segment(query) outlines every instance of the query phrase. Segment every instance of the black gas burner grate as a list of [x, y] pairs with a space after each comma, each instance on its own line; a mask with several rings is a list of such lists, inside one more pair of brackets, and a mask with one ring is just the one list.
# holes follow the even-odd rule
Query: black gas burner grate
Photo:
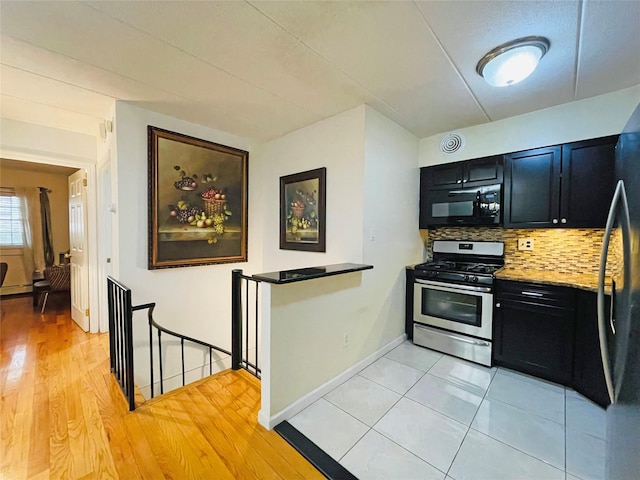
[[484, 274], [491, 274], [501, 267], [499, 265], [495, 265], [479, 263], [467, 263], [448, 261], [438, 261], [434, 262], [429, 262], [418, 265], [414, 268], [418, 270], [435, 271], [441, 271], [462, 272]]

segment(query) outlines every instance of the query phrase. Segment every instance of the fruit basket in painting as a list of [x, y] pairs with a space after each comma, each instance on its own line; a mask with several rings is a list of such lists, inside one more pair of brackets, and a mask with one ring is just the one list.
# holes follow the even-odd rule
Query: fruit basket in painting
[[304, 205], [303, 205], [298, 202], [294, 202], [293, 204], [292, 202], [291, 210], [294, 217], [298, 219], [302, 218], [302, 217], [304, 210]]
[[[227, 196], [223, 188], [215, 188], [212, 183], [218, 178], [209, 173], [198, 176], [197, 174], [188, 175], [177, 165], [173, 168], [180, 172], [180, 180], [174, 182], [174, 187], [181, 191], [180, 198], [175, 205], [168, 205], [170, 216], [175, 218], [178, 223], [203, 230], [208, 236], [207, 241], [211, 244], [217, 242], [217, 237], [225, 233], [225, 223], [232, 214], [227, 205]], [[206, 189], [199, 191], [201, 187]]]
[[203, 198], [204, 208], [205, 213], [210, 217], [224, 212], [224, 207], [226, 203], [226, 200], [217, 199], [213, 198], [211, 199]]

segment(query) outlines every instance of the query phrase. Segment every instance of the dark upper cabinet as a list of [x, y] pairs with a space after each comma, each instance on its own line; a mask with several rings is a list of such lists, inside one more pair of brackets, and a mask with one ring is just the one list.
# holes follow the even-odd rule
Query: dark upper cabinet
[[614, 190], [614, 161], [617, 136], [611, 136], [596, 139], [514, 153], [505, 155], [505, 181], [504, 226], [508, 228], [531, 228], [564, 227], [601, 228], [605, 226], [608, 208]]
[[605, 227], [609, 207], [615, 187], [615, 174], [614, 170], [615, 150], [618, 136], [598, 139], [590, 140], [563, 145], [562, 150], [562, 174], [560, 200], [560, 222], [566, 221], [571, 227]]
[[424, 174], [424, 187], [428, 189], [450, 188], [457, 186], [468, 188], [495, 183], [502, 183], [503, 179], [503, 155], [487, 157], [423, 168]]
[[549, 227], [554, 225], [553, 221], [557, 219], [559, 210], [560, 200], [561, 148], [557, 146], [542, 148], [505, 155], [504, 227], [518, 228], [522, 227], [531, 228]]

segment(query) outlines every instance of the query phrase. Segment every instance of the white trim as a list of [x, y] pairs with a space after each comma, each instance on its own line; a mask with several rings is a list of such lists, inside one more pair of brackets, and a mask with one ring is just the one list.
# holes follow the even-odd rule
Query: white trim
[[4, 286], [0, 288], [0, 295], [4, 296], [7, 295], [19, 294], [24, 293], [28, 293], [32, 292], [32, 284], [26, 285], [16, 285]]
[[[258, 421], [261, 425], [270, 430], [281, 422], [289, 419], [349, 379], [402, 343], [406, 340], [406, 334], [403, 334], [378, 350], [352, 366], [340, 374], [294, 402], [275, 414], [269, 417], [263, 402], [263, 407], [258, 414]], [[263, 368], [263, 376], [266, 369], [267, 368]], [[265, 393], [263, 390], [262, 394], [264, 397]]]
[[97, 177], [96, 168], [97, 158], [92, 159], [72, 156], [51, 152], [33, 154], [27, 149], [8, 149], [0, 147], [0, 156], [7, 159], [41, 163], [82, 169], [86, 170], [88, 183], [87, 190], [87, 196], [88, 258], [89, 265], [88, 280], [90, 318], [89, 316], [90, 333], [98, 332], [99, 320], [98, 266], [97, 239], [97, 212], [96, 181]]

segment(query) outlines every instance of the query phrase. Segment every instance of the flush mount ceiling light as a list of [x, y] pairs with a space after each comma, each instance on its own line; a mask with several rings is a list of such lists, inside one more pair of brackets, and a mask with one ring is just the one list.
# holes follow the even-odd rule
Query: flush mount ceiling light
[[477, 65], [476, 70], [478, 74], [484, 77], [486, 82], [493, 86], [509, 86], [524, 80], [535, 70], [539, 61], [546, 53], [550, 46], [549, 40], [544, 37], [536, 36], [530, 36], [508, 42], [493, 49], [483, 56]]

